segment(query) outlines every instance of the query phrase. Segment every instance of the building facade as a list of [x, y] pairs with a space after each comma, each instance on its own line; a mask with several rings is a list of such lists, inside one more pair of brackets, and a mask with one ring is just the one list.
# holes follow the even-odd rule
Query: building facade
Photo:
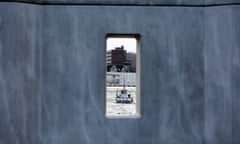
[[121, 71], [121, 70], [125, 64], [126, 63], [126, 59], [127, 53], [123, 46], [119, 47], [116, 47], [115, 49], [107, 51], [106, 57], [106, 61], [108, 70], [109, 72], [109, 69], [113, 66], [114, 66], [119, 70], [117, 71]]
[[115, 49], [107, 51], [106, 56], [107, 71], [111, 71], [111, 70], [113, 66], [120, 72], [124, 67], [128, 69], [127, 71], [134, 72], [136, 72], [136, 53], [128, 52], [125, 50], [123, 46], [119, 47], [116, 47]]

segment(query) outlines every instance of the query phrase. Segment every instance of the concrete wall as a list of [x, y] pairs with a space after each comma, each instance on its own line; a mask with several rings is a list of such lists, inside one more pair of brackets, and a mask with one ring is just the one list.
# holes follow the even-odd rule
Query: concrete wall
[[40, 11], [38, 6], [28, 5], [0, 3], [0, 144], [37, 144], [40, 142], [41, 128], [41, 98], [40, 85], [41, 81], [40, 76], [41, 56], [40, 58], [41, 44], [41, 34], [40, 36], [41, 22]]
[[[240, 56], [239, 43], [240, 31], [239, 25], [240, 13], [240, 5], [210, 6], [178, 6], [179, 1], [173, 1], [176, 6], [122, 6], [114, 5], [110, 6], [88, 5], [66, 5], [18, 3], [0, 2], [0, 144], [107, 144], [221, 144], [239, 144], [240, 126], [240, 88]], [[105, 114], [105, 36], [109, 33], [125, 33], [141, 34], [141, 47], [141, 118], [135, 119], [106, 119]], [[205, 1], [201, 0], [200, 5], [209, 2], [214, 3], [218, 1]], [[192, 4], [192, 0], [186, 1], [186, 3]]]

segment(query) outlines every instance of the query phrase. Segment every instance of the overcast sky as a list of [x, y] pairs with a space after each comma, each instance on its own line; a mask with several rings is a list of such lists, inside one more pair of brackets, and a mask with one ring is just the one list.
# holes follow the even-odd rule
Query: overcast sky
[[119, 47], [123, 45], [125, 50], [127, 50], [127, 52], [132, 52], [136, 53], [136, 48], [137, 42], [135, 38], [108, 38], [107, 41], [107, 50], [114, 49], [116, 48], [114, 47]]

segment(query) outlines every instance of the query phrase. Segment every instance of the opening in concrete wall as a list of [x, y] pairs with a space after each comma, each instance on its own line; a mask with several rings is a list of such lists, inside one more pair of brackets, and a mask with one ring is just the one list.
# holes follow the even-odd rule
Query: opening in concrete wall
[[138, 35], [129, 35], [109, 34], [106, 38], [106, 117], [140, 117], [140, 78], [139, 80], [140, 73], [139, 69], [140, 63], [140, 48], [139, 44], [140, 36]]

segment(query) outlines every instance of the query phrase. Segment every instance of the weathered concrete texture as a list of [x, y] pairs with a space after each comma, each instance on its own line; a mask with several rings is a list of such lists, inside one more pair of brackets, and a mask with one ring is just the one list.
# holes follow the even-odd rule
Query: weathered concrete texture
[[[151, 143], [190, 143], [199, 144], [203, 143], [204, 109], [203, 56], [204, 18], [204, 13], [201, 9], [185, 8], [149, 8], [145, 7], [141, 8], [129, 7], [72, 7], [69, 9], [62, 7], [53, 7], [49, 6], [43, 8], [44, 21], [43, 26], [43, 62], [43, 68], [42, 109], [43, 143], [55, 144], [74, 143], [78, 142], [83, 143], [119, 143], [132, 144], [136, 143], [140, 144]], [[142, 74], [141, 78], [142, 82], [141, 93], [142, 91], [142, 110], [141, 108], [142, 118], [125, 120], [119, 119], [106, 119], [104, 115], [105, 106], [104, 101], [105, 97], [104, 90], [105, 36], [109, 33], [138, 33], [142, 35], [141, 44], [141, 67]]]
[[41, 131], [40, 127], [41, 123], [40, 112], [41, 103], [40, 98], [40, 54], [41, 36], [38, 31], [40, 20], [38, 6], [11, 4], [5, 4], [1, 3], [0, 6], [0, 144], [38, 144], [40, 141]]
[[233, 103], [232, 105], [233, 107], [232, 115], [233, 121], [232, 126], [233, 124], [233, 132], [232, 130], [233, 136], [233, 143], [236, 144], [240, 144], [240, 138], [239, 140], [240, 130], [240, 75], [239, 77], [240, 71], [240, 63], [239, 65], [240, 59], [240, 39], [239, 41], [240, 35], [240, 25], [239, 27], [240, 19], [240, 7], [236, 6], [234, 6], [232, 11], [233, 15], [232, 20], [233, 21], [232, 26], [233, 27], [232, 32], [232, 69], [231, 82], [232, 86], [231, 87]]
[[[159, 7], [103, 6], [37, 6], [29, 4], [0, 3], [0, 132], [0, 144], [110, 144], [208, 144], [240, 144], [238, 137], [240, 135], [239, 98], [240, 79], [238, 75], [240, 71], [239, 34], [239, 6], [203, 7]], [[141, 47], [140, 51], [141, 59], [141, 119], [106, 119], [105, 114], [105, 36], [109, 33], [136, 33], [141, 35]]]
[[[205, 10], [205, 29], [204, 56], [204, 66], [205, 84], [204, 88], [205, 92], [205, 136], [206, 144], [225, 144], [232, 143], [232, 127], [233, 129], [232, 120], [232, 116], [237, 114], [232, 113], [232, 108], [233, 104], [232, 93], [234, 92], [232, 89], [232, 78], [233, 74], [232, 72], [233, 54], [232, 40], [233, 42], [232, 26], [233, 22], [232, 15], [232, 7], [219, 8], [215, 7], [216, 8], [209, 8]], [[237, 77], [239, 76], [233, 75]]]

